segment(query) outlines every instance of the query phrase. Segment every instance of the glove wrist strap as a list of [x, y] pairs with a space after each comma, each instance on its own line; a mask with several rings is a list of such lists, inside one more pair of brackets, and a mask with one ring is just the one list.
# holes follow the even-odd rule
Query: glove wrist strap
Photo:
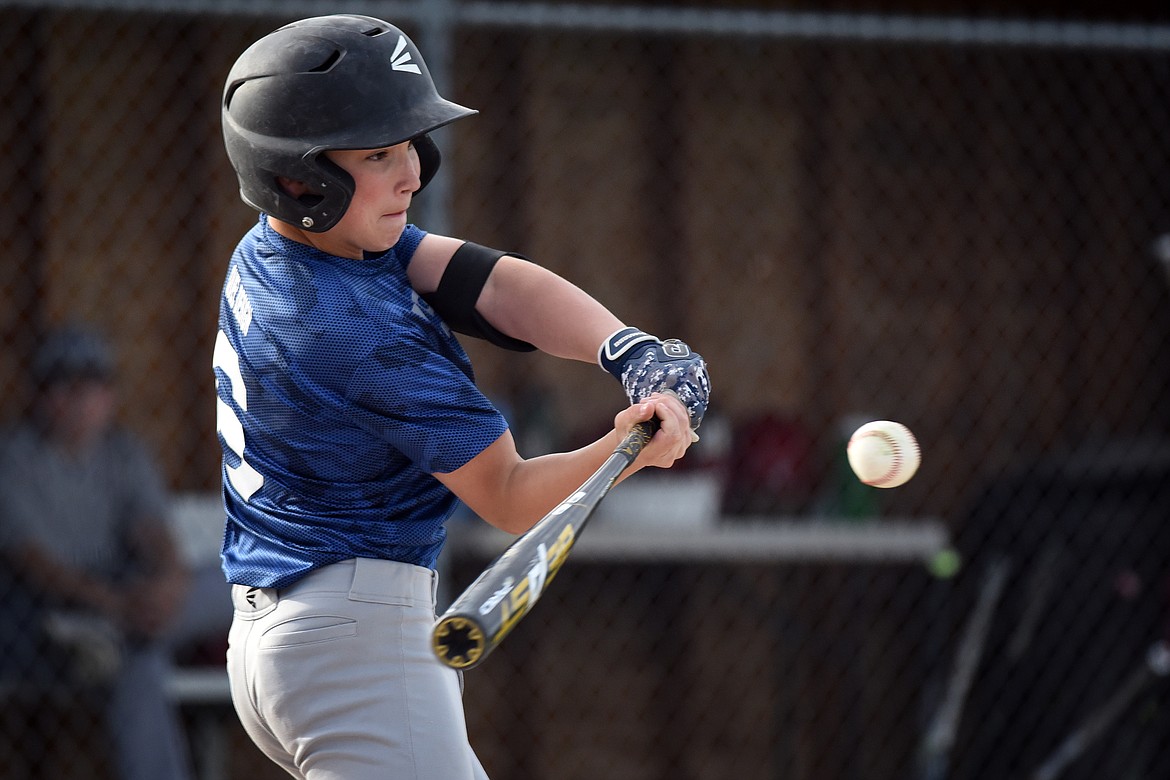
[[625, 366], [629, 360], [642, 352], [645, 347], [662, 343], [658, 338], [633, 327], [625, 327], [616, 331], [603, 341], [599, 348], [597, 361], [599, 366], [620, 380]]

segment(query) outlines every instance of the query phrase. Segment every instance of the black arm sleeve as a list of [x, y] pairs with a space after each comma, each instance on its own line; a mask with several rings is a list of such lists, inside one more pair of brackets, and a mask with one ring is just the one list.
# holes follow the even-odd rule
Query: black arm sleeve
[[421, 296], [444, 320], [451, 329], [459, 333], [484, 340], [501, 347], [515, 351], [532, 351], [536, 349], [534, 345], [511, 337], [497, 330], [474, 308], [479, 296], [495, 265], [502, 256], [508, 253], [469, 242], [465, 242], [453, 255], [435, 291]]

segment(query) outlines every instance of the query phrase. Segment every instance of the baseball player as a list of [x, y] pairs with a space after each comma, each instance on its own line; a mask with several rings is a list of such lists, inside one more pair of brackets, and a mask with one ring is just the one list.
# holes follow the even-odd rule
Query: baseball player
[[[458, 674], [433, 658], [428, 635], [435, 619], [435, 562], [445, 537], [444, 523], [460, 500], [487, 522], [516, 534], [527, 529], [594, 472], [634, 424], [657, 416], [661, 427], [634, 466], [669, 467], [686, 452], [708, 403], [709, 385], [704, 360], [679, 341], [665, 342], [629, 326], [573, 284], [515, 255], [424, 231], [406, 221], [412, 198], [436, 174], [441, 155], [427, 133], [477, 112], [441, 98], [415, 45], [395, 26], [371, 17], [340, 15], [308, 19], [283, 27], [254, 43], [237, 60], [226, 81], [222, 110], [226, 149], [238, 176], [243, 199], [262, 214], [234, 251], [227, 270], [214, 357], [227, 525], [221, 559], [236, 605], [227, 658], [234, 704], [249, 735], [270, 758], [298, 778], [484, 778], [484, 771], [468, 743]], [[505, 420], [476, 387], [468, 358], [452, 330], [516, 350], [538, 349], [563, 358], [598, 363], [620, 380], [631, 404], [615, 413], [613, 431], [578, 450], [521, 459]]]

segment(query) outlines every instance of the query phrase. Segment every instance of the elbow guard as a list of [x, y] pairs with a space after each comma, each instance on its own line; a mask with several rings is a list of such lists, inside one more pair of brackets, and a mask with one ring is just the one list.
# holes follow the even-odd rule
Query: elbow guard
[[502, 256], [508, 253], [469, 242], [465, 242], [453, 255], [435, 291], [421, 296], [444, 320], [452, 330], [465, 335], [485, 340], [500, 347], [515, 351], [532, 351], [536, 349], [532, 344], [506, 335], [489, 323], [476, 309], [476, 303], [485, 284], [495, 265]]

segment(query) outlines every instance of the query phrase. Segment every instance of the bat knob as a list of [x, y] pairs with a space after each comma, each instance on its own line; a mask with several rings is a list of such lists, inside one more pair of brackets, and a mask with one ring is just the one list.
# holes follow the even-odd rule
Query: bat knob
[[457, 615], [442, 618], [432, 632], [432, 648], [439, 661], [450, 668], [465, 669], [473, 667], [482, 659], [486, 645], [486, 637], [480, 626], [473, 621]]

